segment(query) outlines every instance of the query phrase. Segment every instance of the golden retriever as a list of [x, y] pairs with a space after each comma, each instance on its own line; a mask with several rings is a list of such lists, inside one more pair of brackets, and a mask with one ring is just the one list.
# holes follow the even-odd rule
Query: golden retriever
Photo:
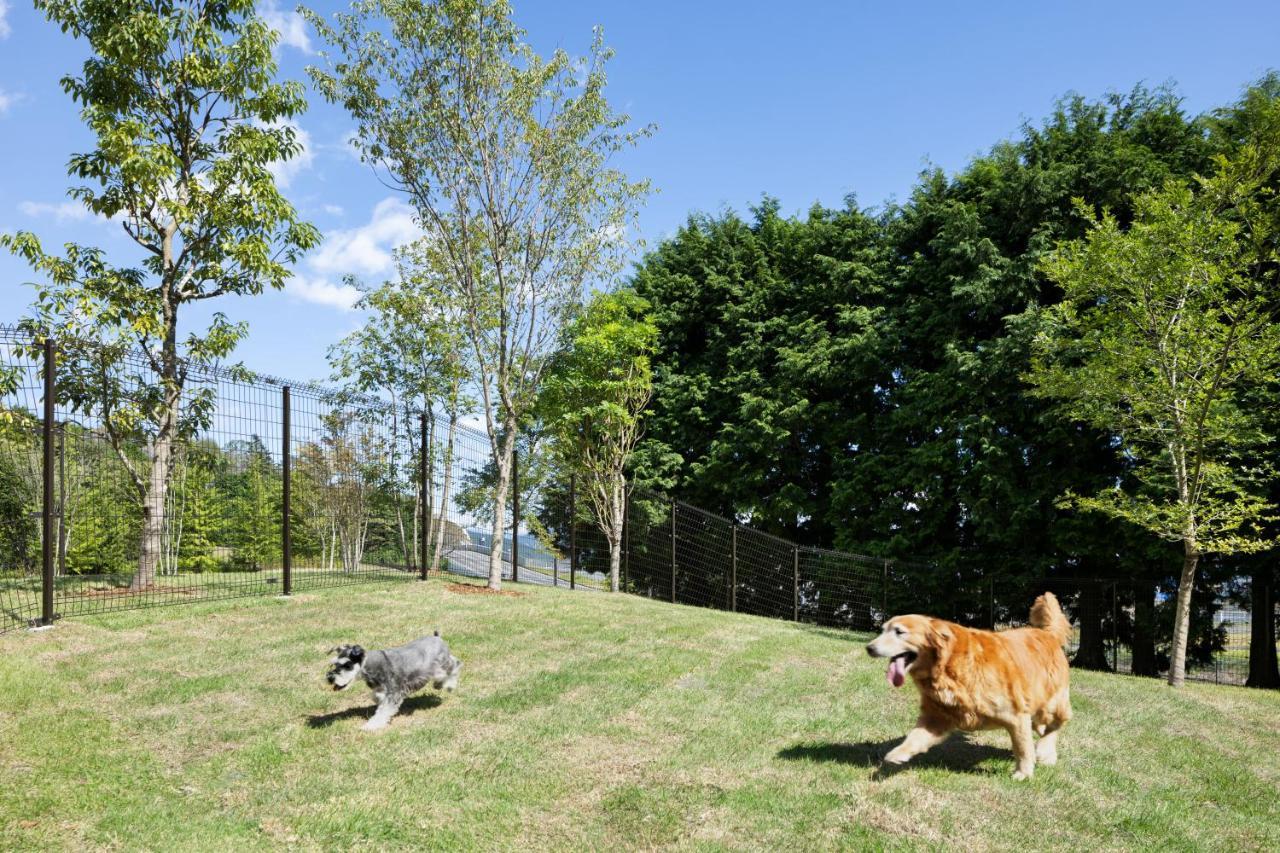
[[[1015, 780], [1031, 778], [1036, 762], [1048, 766], [1057, 762], [1057, 732], [1071, 717], [1068, 661], [1062, 649], [1072, 630], [1054, 594], [1046, 592], [1033, 602], [1028, 627], [997, 632], [971, 629], [946, 621], [918, 615], [896, 616], [885, 623], [882, 633], [866, 647], [870, 656], [889, 659], [887, 678], [894, 687], [900, 687], [910, 675], [921, 696], [920, 717], [903, 742], [886, 755], [885, 762], [900, 765], [944, 740], [953, 731], [1004, 728], [1011, 736], [1016, 763]], [[1033, 731], [1041, 736], [1033, 748]]]

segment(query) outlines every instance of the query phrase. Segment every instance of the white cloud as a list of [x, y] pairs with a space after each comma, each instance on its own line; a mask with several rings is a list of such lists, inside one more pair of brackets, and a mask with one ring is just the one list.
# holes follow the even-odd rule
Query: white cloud
[[327, 234], [321, 248], [308, 262], [317, 273], [333, 276], [356, 275], [379, 275], [390, 271], [393, 264], [392, 250], [420, 237], [422, 232], [414, 220], [413, 209], [399, 199], [389, 198], [378, 203], [368, 224], [354, 229], [336, 230]]
[[295, 11], [286, 12], [280, 9], [275, 0], [271, 0], [264, 5], [261, 13], [266, 24], [280, 34], [279, 46], [286, 46], [294, 48], [306, 54], [312, 54], [312, 50], [304, 19]]
[[266, 167], [275, 179], [278, 186], [282, 188], [287, 188], [291, 182], [298, 174], [311, 168], [314, 161], [314, 152], [310, 134], [298, 125], [287, 122], [279, 122], [273, 126], [282, 127], [288, 127], [293, 130], [295, 142], [301, 146], [300, 150], [292, 159], [274, 162]]
[[415, 222], [412, 208], [397, 198], [387, 198], [377, 204], [368, 223], [358, 228], [333, 230], [327, 233], [320, 249], [306, 261], [307, 273], [294, 275], [286, 285], [286, 292], [303, 301], [349, 311], [353, 310], [362, 293], [350, 285], [333, 283], [349, 275], [358, 277], [383, 275], [391, 272], [394, 263], [393, 250], [420, 237], [422, 232]]
[[344, 213], [344, 209], [340, 205], [332, 204], [324, 204], [321, 209], [327, 214], [334, 216], [340, 216]]
[[12, 105], [20, 99], [20, 96], [0, 89], [0, 116], [6, 114]]
[[347, 284], [335, 284], [322, 279], [313, 279], [294, 274], [286, 283], [284, 291], [303, 301], [325, 306], [337, 308], [344, 311], [351, 311], [362, 295], [360, 291]]
[[25, 201], [19, 204], [19, 210], [24, 214], [33, 218], [39, 218], [52, 217], [60, 224], [68, 222], [87, 220], [91, 215], [90, 211], [81, 203], [77, 201], [69, 201], [56, 204], [37, 202]]
[[9, 10], [9, 3], [5, 0], [0, 0], [0, 39], [7, 38], [11, 33], [11, 27], [7, 21], [7, 17]]

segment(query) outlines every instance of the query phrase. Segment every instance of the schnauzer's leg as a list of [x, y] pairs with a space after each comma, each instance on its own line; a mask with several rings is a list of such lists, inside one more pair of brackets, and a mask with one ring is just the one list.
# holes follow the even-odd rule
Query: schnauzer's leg
[[891, 764], [901, 764], [905, 763], [915, 756], [926, 751], [946, 738], [950, 733], [950, 729], [936, 721], [922, 719], [917, 722], [917, 726], [909, 732], [901, 743], [885, 756], [884, 761]]
[[452, 667], [447, 678], [443, 681], [443, 688], [447, 691], [452, 691], [456, 689], [458, 682], [460, 671], [463, 665], [461, 661], [455, 659]]
[[361, 728], [366, 731], [375, 731], [385, 728], [389, 723], [391, 719], [398, 711], [403, 699], [402, 697], [387, 696], [379, 699], [379, 703], [374, 714]]

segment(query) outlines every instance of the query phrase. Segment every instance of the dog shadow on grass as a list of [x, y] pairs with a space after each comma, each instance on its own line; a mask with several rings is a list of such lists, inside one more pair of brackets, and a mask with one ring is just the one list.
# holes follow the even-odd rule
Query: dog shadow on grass
[[[373, 715], [376, 705], [371, 704], [323, 714], [311, 715], [307, 716], [307, 725], [311, 728], [323, 728], [340, 721], [354, 718], [367, 719]], [[443, 703], [442, 697], [433, 693], [410, 696], [402, 704], [395, 718], [411, 716], [417, 711], [435, 708]]]
[[987, 775], [997, 774], [1008, 769], [999, 764], [993, 767], [983, 767], [984, 763], [994, 759], [1008, 763], [1012, 757], [1009, 750], [980, 743], [961, 735], [954, 736], [904, 765], [883, 764], [882, 757], [901, 742], [902, 737], [876, 742], [842, 743], [824, 742], [799, 744], [780, 750], [777, 755], [783, 760], [832, 762], [873, 769], [873, 779], [883, 779], [913, 767], [935, 767], [960, 772]]

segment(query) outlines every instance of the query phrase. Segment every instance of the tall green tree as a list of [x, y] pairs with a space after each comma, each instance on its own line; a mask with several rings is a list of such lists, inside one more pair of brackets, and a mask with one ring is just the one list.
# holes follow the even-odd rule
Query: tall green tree
[[554, 358], [542, 391], [539, 412], [550, 434], [556, 456], [565, 467], [578, 473], [598, 525], [608, 544], [611, 591], [618, 592], [623, 530], [629, 490], [625, 473], [633, 451], [642, 434], [642, 414], [652, 394], [651, 355], [656, 344], [657, 330], [648, 314], [649, 304], [628, 289], [597, 293], [566, 332], [564, 350]]
[[1256, 551], [1273, 544], [1259, 533], [1269, 507], [1258, 491], [1263, 471], [1240, 464], [1246, 452], [1266, 440], [1257, 417], [1241, 402], [1244, 391], [1270, 380], [1280, 368], [1280, 328], [1275, 325], [1276, 239], [1267, 208], [1257, 200], [1259, 186], [1280, 164], [1280, 135], [1254, 139], [1229, 159], [1219, 157], [1217, 173], [1195, 190], [1176, 181], [1137, 199], [1135, 220], [1127, 231], [1107, 212], [1095, 218], [1085, 239], [1066, 244], [1044, 261], [1045, 272], [1065, 289], [1065, 300], [1048, 314], [1050, 324], [1041, 332], [1031, 378], [1039, 394], [1060, 399], [1064, 413], [1117, 435], [1122, 452], [1133, 461], [1138, 486], [1069, 497], [1073, 505], [1127, 521], [1183, 548], [1183, 564], [1179, 579], [1169, 680], [1175, 686], [1184, 682], [1192, 595], [1201, 554]]
[[[70, 193], [96, 215], [116, 220], [143, 255], [137, 265], [116, 265], [95, 247], [67, 244], [64, 255], [47, 254], [34, 234], [23, 232], [0, 239], [42, 275], [31, 326], [56, 337], [64, 350], [59, 382], [62, 401], [99, 418], [132, 482], [143, 520], [140, 557], [131, 586], [137, 590], [153, 584], [163, 549], [165, 500], [176, 462], [174, 443], [191, 438], [209, 418], [213, 392], [191, 387], [184, 356], [205, 361], [225, 358], [247, 331], [218, 313], [208, 328], [179, 341], [179, 313], [184, 306], [226, 295], [248, 295], [283, 286], [298, 255], [319, 242], [318, 231], [302, 221], [278, 190], [269, 168], [300, 153], [300, 146], [287, 122], [306, 108], [300, 84], [275, 82], [276, 66], [272, 51], [278, 36], [254, 11], [253, 0], [37, 0], [36, 6], [51, 21], [86, 43], [90, 55], [79, 74], [62, 80], [96, 141], [94, 150], [72, 156], [68, 173], [85, 182]], [[124, 448], [128, 444], [146, 444], [148, 457], [139, 465]], [[130, 346], [144, 354], [142, 361], [125, 357]]]
[[501, 587], [503, 535], [514, 448], [563, 327], [577, 312], [585, 283], [610, 279], [621, 267], [637, 202], [648, 190], [647, 183], [630, 181], [610, 160], [649, 130], [628, 131], [628, 117], [614, 112], [605, 97], [605, 66], [611, 55], [598, 32], [586, 58], [580, 61], [559, 50], [544, 59], [527, 44], [505, 0], [360, 0], [330, 23], [313, 11], [306, 16], [338, 55], [328, 68], [310, 70], [323, 96], [346, 107], [358, 124], [354, 143], [364, 159], [384, 173], [386, 181], [407, 193], [433, 246], [443, 256], [462, 315], [496, 475], [489, 587]]

